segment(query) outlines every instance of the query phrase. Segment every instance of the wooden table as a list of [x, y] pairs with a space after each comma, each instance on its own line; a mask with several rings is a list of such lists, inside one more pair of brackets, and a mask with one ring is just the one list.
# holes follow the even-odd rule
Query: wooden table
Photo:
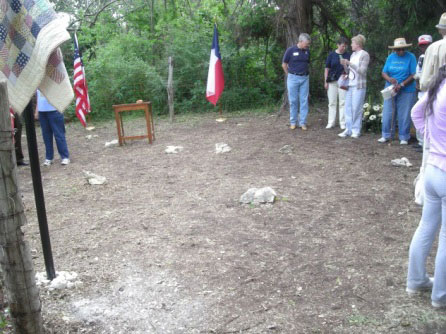
[[[138, 103], [115, 105], [113, 105], [116, 120], [118, 136], [119, 141], [119, 145], [122, 146], [126, 139], [128, 140], [141, 139], [148, 138], [150, 145], [155, 138], [154, 127], [151, 102], [136, 102]], [[122, 112], [134, 111], [135, 110], [139, 110], [144, 111], [146, 121], [147, 129], [147, 135], [131, 136], [125, 136], [124, 132], [124, 128], [122, 118]]]

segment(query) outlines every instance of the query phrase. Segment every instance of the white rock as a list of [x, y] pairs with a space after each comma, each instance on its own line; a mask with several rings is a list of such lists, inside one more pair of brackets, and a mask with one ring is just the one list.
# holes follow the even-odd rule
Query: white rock
[[115, 139], [109, 142], [105, 142], [105, 147], [115, 146], [119, 144], [119, 143], [118, 139]]
[[165, 153], [170, 154], [176, 154], [182, 151], [183, 151], [183, 147], [181, 146], [167, 146], [165, 150]]
[[279, 149], [279, 152], [285, 154], [292, 154], [293, 152], [293, 146], [289, 145], [284, 145], [283, 147]]
[[409, 160], [405, 157], [400, 158], [402, 159], [397, 159], [391, 160], [391, 164], [398, 167], [400, 166], [407, 167], [411, 167], [412, 165]]
[[246, 191], [240, 198], [240, 202], [244, 204], [248, 204], [253, 203], [253, 204], [264, 203], [273, 203], [277, 195], [275, 191], [270, 187], [266, 187], [262, 188], [251, 188]]
[[232, 149], [228, 144], [224, 143], [216, 143], [215, 146], [215, 153], [217, 154], [222, 153], [226, 153], [231, 151]]
[[89, 171], [83, 171], [83, 172], [89, 183], [89, 184], [94, 185], [100, 185], [105, 183], [106, 182], [106, 178], [103, 176], [98, 175], [93, 173]]
[[46, 287], [50, 290], [56, 290], [78, 287], [83, 283], [77, 279], [79, 274], [72, 272], [60, 271], [62, 272], [56, 272], [56, 277], [52, 281], [46, 280], [46, 273], [36, 273], [36, 285]]
[[97, 135], [93, 135], [89, 134], [91, 135], [86, 135], [85, 138], [89, 140], [91, 140], [92, 138], [96, 138], [100, 137]]

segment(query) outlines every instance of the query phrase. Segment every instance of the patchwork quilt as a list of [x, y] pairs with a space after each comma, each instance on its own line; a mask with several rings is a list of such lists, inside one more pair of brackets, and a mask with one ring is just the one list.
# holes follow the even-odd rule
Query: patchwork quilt
[[63, 24], [47, 0], [0, 0], [0, 80], [7, 80], [9, 101], [12, 108], [20, 114], [27, 105], [38, 87], [53, 106], [62, 111], [69, 105], [74, 95], [59, 46], [70, 37]]

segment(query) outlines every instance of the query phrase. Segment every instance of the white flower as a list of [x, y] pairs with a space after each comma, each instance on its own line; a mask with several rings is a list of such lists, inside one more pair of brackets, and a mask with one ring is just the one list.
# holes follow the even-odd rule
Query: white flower
[[372, 121], [376, 119], [376, 115], [372, 115], [368, 118]]
[[366, 102], [363, 106], [364, 110], [365, 109], [369, 108], [370, 105], [367, 103]]
[[367, 110], [365, 113], [364, 111], [364, 116], [369, 116], [370, 114], [369, 110], [368, 112]]
[[380, 110], [380, 106], [378, 105], [374, 105], [373, 108], [374, 111], [379, 111]]

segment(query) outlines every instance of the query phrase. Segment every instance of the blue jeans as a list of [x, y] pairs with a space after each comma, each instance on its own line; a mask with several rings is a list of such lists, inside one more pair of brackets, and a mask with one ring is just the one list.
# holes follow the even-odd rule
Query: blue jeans
[[435, 263], [434, 283], [431, 297], [433, 301], [440, 303], [446, 303], [446, 172], [432, 165], [427, 164], [425, 172], [425, 192], [424, 203], [421, 220], [411, 242], [409, 253], [409, 263], [407, 281], [407, 287], [413, 289], [421, 288], [428, 285], [428, 276], [426, 272], [426, 261], [437, 233], [440, 227], [438, 248]]
[[395, 111], [394, 123], [392, 127], [392, 115], [393, 105], [392, 99], [388, 99], [384, 101], [383, 109], [382, 128], [382, 137], [388, 139], [394, 137], [395, 133], [395, 126], [398, 122], [398, 129], [399, 139], [408, 141], [410, 138], [410, 133], [411, 119], [410, 112], [412, 108], [416, 101], [416, 92], [399, 92], [393, 99], [394, 101]]
[[69, 152], [67, 146], [65, 135], [65, 131], [64, 120], [63, 114], [57, 111], [51, 111], [47, 112], [39, 112], [39, 118], [41, 127], [42, 135], [44, 141], [46, 152], [46, 159], [53, 160], [54, 156], [53, 143], [53, 135], [56, 142], [57, 149], [62, 159], [69, 158]]
[[345, 114], [346, 134], [349, 135], [355, 134], [356, 135], [360, 135], [361, 131], [363, 112], [363, 105], [365, 97], [366, 88], [357, 89], [354, 85], [348, 89], [345, 99]]
[[299, 126], [306, 125], [306, 121], [308, 112], [309, 81], [309, 76], [299, 76], [289, 73], [288, 72], [287, 83], [288, 95], [290, 106], [290, 124], [295, 126], [298, 122], [298, 101], [300, 105]]

